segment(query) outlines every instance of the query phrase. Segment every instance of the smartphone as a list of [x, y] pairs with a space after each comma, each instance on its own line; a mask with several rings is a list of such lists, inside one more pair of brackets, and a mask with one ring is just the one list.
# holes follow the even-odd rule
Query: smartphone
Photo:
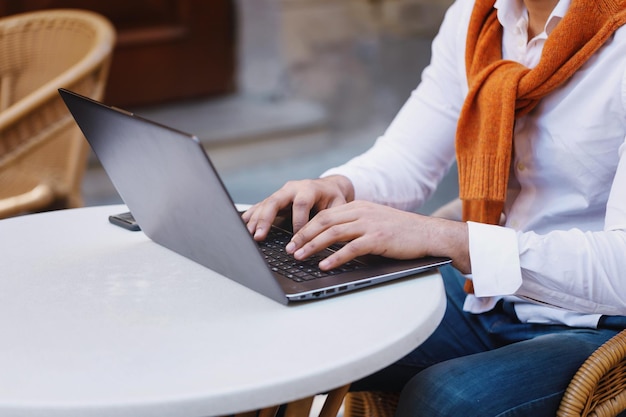
[[139, 226], [136, 222], [131, 212], [125, 212], [109, 216], [109, 222], [113, 224], [121, 227], [128, 230], [133, 231], [139, 231], [141, 230]]

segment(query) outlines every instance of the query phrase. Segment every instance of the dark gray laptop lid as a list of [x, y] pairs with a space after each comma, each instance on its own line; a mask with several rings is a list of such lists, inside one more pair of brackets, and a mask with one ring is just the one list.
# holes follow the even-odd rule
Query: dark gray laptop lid
[[61, 88], [60, 94], [122, 198], [148, 237], [158, 243], [209, 268], [281, 303], [288, 303], [285, 294], [266, 265], [210, 160], [196, 137], [158, 124], [129, 113], [86, 98]]

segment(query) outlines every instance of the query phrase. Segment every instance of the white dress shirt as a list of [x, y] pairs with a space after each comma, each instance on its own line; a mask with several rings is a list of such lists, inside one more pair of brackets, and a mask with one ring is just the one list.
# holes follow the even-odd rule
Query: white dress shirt
[[[475, 295], [467, 296], [465, 309], [476, 314], [491, 309], [500, 298], [514, 300], [517, 315], [523, 322], [564, 324], [574, 326], [595, 327], [601, 315], [626, 315], [626, 96], [626, 28], [620, 28], [608, 42], [568, 81], [542, 100], [532, 112], [516, 121], [514, 135], [514, 152], [507, 200], [505, 204], [505, 222], [501, 227], [469, 222], [469, 244]], [[414, 210], [427, 200], [455, 160], [455, 125], [468, 90], [464, 57], [466, 34], [474, 0], [458, 0], [449, 8], [439, 33], [433, 41], [431, 64], [422, 73], [422, 80], [386, 131], [367, 152], [322, 175], [340, 174], [350, 178], [355, 189], [355, 198], [373, 201], [407, 210]], [[544, 32], [527, 40], [528, 14], [521, 0], [497, 0], [498, 18], [503, 27], [503, 57], [533, 68], [539, 61], [545, 40], [569, 7], [569, 0], [561, 0], [547, 21]]]

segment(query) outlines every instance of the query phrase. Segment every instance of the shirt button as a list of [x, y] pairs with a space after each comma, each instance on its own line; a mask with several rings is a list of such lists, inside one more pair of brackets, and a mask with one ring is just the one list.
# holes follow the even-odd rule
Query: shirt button
[[526, 170], [526, 167], [524, 163], [523, 162], [519, 162], [517, 165], [517, 167], [518, 171], [522, 171]]

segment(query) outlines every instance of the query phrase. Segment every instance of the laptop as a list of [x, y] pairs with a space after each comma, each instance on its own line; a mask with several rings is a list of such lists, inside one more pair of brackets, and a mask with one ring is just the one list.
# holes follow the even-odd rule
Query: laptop
[[[401, 261], [375, 256], [366, 256], [328, 274], [323, 273], [314, 265], [301, 264], [283, 251], [281, 267], [270, 266], [271, 256], [266, 253], [268, 249], [282, 251], [285, 244], [270, 238], [261, 243], [254, 241], [221, 179], [197, 137], [148, 120], [124, 110], [101, 103], [64, 89], [59, 89], [61, 96], [119, 194], [144, 233], [153, 241], [222, 275], [248, 288], [283, 304], [323, 298], [424, 272], [448, 263], [450, 259], [431, 257], [406, 261]], [[275, 229], [289, 239], [290, 227], [288, 218], [278, 218]]]

